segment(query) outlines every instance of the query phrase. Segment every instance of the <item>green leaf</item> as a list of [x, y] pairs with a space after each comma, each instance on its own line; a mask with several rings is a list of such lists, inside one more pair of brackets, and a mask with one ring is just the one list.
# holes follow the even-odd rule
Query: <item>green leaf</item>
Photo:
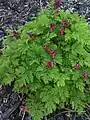
[[28, 82], [30, 83], [34, 81], [32, 80], [34, 80], [32, 71], [28, 71], [28, 80], [29, 78]]
[[52, 113], [52, 111], [56, 109], [56, 107], [54, 103], [50, 101], [48, 101], [45, 105], [45, 110], [46, 108], [48, 112], [51, 113]]
[[29, 63], [30, 66], [34, 64], [34, 63], [39, 64], [39, 61], [37, 60], [34, 60], [30, 61], [30, 65]]
[[57, 83], [57, 85], [58, 87], [63, 86], [65, 86], [65, 79], [64, 78], [60, 78], [60, 79]]
[[13, 80], [14, 79], [13, 76], [7, 73], [6, 73], [4, 77], [3, 78], [3, 82], [1, 82], [5, 84], [8, 85], [6, 84], [11, 85], [11, 83]]
[[55, 58], [54, 62], [55, 60], [55, 63], [62, 65], [62, 56], [60, 54], [56, 54]]
[[49, 34], [49, 39], [51, 39], [58, 36], [57, 35], [57, 34], [53, 32]]
[[43, 71], [44, 70], [42, 66], [39, 66], [36, 70], [36, 72]]
[[18, 68], [18, 72], [23, 74], [26, 70], [23, 66], [21, 66]]
[[60, 102], [57, 96], [54, 97], [54, 101], [56, 104], [60, 104], [58, 103]]
[[37, 21], [38, 25], [46, 25], [46, 27], [49, 23], [49, 17], [48, 19], [47, 15], [43, 14], [40, 16], [39, 16]]

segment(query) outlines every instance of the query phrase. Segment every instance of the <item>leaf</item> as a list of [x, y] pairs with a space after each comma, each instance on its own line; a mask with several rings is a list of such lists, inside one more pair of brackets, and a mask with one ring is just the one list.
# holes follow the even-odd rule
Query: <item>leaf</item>
[[0, 65], [0, 76], [3, 76], [5, 71], [5, 69], [4, 65]]
[[51, 46], [49, 47], [55, 50], [57, 49], [57, 45], [52, 43], [53, 44], [48, 45]]
[[14, 77], [11, 75], [7, 73], [6, 73], [4, 77], [3, 78], [3, 82], [1, 82], [5, 84], [8, 85], [6, 84], [11, 85], [12, 80], [13, 82]]
[[30, 66], [34, 64], [35, 63], [39, 64], [39, 61], [37, 60], [34, 60], [30, 61], [30, 65], [29, 63]]
[[46, 108], [48, 112], [51, 113], [52, 113], [53, 109], [54, 111], [56, 107], [54, 103], [50, 101], [48, 101], [45, 105], [45, 110]]
[[55, 58], [54, 62], [55, 60], [55, 63], [62, 65], [62, 56], [60, 54], [56, 54]]
[[57, 86], [60, 87], [61, 86], [65, 86], [65, 82], [64, 78], [62, 78], [57, 82]]
[[51, 39], [58, 36], [57, 35], [57, 34], [53, 32], [49, 34], [49, 39]]
[[23, 66], [21, 66], [18, 68], [18, 72], [23, 74], [26, 70]]
[[63, 20], [65, 15], [63, 10], [60, 10], [59, 14], [60, 12], [60, 16], [61, 20]]
[[[66, 32], [65, 37], [65, 41], [70, 41], [72, 38], [72, 32], [70, 30], [66, 29], [65, 32]], [[75, 38], [76, 40], [76, 37]]]
[[32, 81], [34, 80], [32, 71], [28, 71], [28, 80], [29, 78], [28, 82], [30, 83], [34, 82]]
[[20, 78], [19, 80], [18, 78], [16, 82], [15, 80], [15, 85], [17, 90], [17, 85], [19, 88], [22, 87], [24, 85], [26, 85], [26, 82], [24, 78]]
[[36, 72], [43, 71], [44, 70], [42, 66], [39, 66], [36, 70]]
[[60, 77], [60, 73], [58, 68], [55, 68], [51, 69], [49, 72], [48, 70], [49, 75], [52, 80], [50, 81], [54, 81], [55, 84], [59, 79]]
[[54, 97], [54, 102], [57, 104], [61, 103], [60, 102], [57, 96]]
[[84, 92], [84, 85], [82, 81], [80, 82], [76, 82], [76, 88], [77, 88], [82, 92]]
[[46, 25], [46, 27], [49, 23], [49, 20], [47, 16], [48, 15], [43, 14], [42, 15], [38, 17], [38, 22], [37, 20], [38, 25]]
[[63, 74], [60, 74], [59, 81], [58, 79], [57, 84], [58, 88], [60, 86], [65, 86], [65, 81], [70, 79], [67, 75]]

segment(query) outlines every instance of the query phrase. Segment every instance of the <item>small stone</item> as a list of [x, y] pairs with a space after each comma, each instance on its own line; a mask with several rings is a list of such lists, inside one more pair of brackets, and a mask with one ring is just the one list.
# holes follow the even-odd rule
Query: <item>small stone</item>
[[30, 116], [26, 116], [28, 117], [25, 117], [25, 120], [32, 120]]
[[3, 102], [6, 103], [7, 103], [7, 98], [3, 98]]
[[4, 30], [0, 29], [0, 38], [1, 38], [5, 35]]
[[62, 116], [58, 116], [56, 120], [64, 120], [64, 117]]

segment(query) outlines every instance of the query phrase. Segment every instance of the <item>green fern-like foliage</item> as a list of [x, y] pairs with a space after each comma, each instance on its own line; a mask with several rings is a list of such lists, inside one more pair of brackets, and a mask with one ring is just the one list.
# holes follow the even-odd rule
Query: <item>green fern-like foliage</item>
[[40, 120], [43, 116], [53, 112], [57, 108], [58, 104], [61, 107], [65, 105], [70, 105], [74, 109], [79, 112], [81, 112], [85, 106], [85, 105], [89, 103], [90, 99], [90, 55], [89, 51], [90, 39], [90, 34], [89, 27], [85, 20], [83, 16], [79, 16], [77, 13], [73, 14], [68, 11], [59, 10], [61, 11], [57, 13], [57, 10], [47, 9], [40, 13], [40, 14], [35, 20], [31, 22], [27, 22], [24, 26], [22, 26], [16, 31], [9, 31], [4, 41], [4, 46], [2, 50], [3, 55], [0, 58], [0, 84], [6, 84], [10, 85], [14, 80], [14, 91], [20, 93], [26, 94], [26, 101], [27, 107], [33, 120]]

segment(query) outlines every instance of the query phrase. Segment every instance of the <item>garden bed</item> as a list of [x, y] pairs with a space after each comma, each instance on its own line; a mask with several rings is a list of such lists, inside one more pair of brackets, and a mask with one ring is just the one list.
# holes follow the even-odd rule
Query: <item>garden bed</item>
[[[0, 19], [1, 23], [0, 34], [0, 38], [2, 41], [2, 38], [5, 34], [5, 29], [9, 28], [14, 30], [18, 28], [18, 26], [25, 24], [26, 21], [32, 20], [31, 16], [35, 16], [37, 15], [37, 11], [48, 5], [48, 1], [45, 2], [44, 0], [42, 1], [42, 5], [39, 0], [37, 1], [31, 0], [33, 1], [22, 0], [24, 1], [16, 0], [2, 0], [0, 3]], [[12, 87], [6, 87], [4, 86], [0, 88], [0, 120], [18, 120], [22, 119], [23, 115], [22, 113], [20, 116], [20, 106], [22, 105], [23, 97], [12, 92]], [[65, 10], [68, 9], [70, 9], [71, 12], [77, 12], [81, 15], [85, 15], [88, 23], [90, 23], [90, 1], [88, 0], [86, 2], [86, 0], [82, 2], [83, 1], [77, 1], [77, 2], [69, 0], [70, 1], [66, 2], [64, 1], [60, 7]], [[81, 119], [87, 120], [89, 117], [89, 111], [87, 108], [87, 118], [85, 115], [81, 115], [83, 116], [77, 118], [76, 115], [76, 113], [72, 112], [71, 111], [71, 115], [69, 115], [67, 111], [63, 110], [62, 111], [58, 110], [52, 114], [46, 117], [45, 116], [45, 120], [69, 120], [70, 116], [72, 118], [72, 120], [83, 120]], [[27, 113], [26, 116], [25, 120], [29, 120], [32, 118], [30, 118]]]

